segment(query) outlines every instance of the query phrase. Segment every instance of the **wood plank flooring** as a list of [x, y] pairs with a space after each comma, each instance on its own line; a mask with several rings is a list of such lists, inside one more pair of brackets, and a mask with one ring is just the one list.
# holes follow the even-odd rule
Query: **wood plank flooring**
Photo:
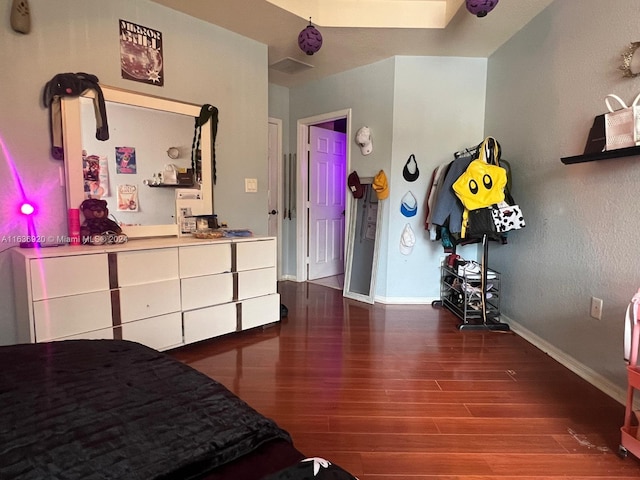
[[342, 291], [308, 283], [280, 282], [278, 289], [290, 315], [279, 324], [184, 347], [170, 354], [222, 383], [260, 412], [272, 418], [292, 434], [295, 446], [306, 455], [324, 457], [357, 475], [360, 480], [486, 479], [519, 480], [550, 479], [640, 479], [640, 462], [631, 455], [623, 460], [617, 454], [625, 408], [513, 333], [457, 330], [458, 320], [448, 311], [427, 306], [370, 305], [342, 298]]

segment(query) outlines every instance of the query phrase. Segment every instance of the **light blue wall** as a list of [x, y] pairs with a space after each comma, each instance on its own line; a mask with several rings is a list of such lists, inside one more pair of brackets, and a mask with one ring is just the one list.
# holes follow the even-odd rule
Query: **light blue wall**
[[[67, 72], [88, 72], [96, 75], [104, 84], [198, 104], [211, 103], [219, 108], [219, 127], [217, 141], [218, 181], [214, 195], [215, 209], [221, 219], [233, 226], [250, 228], [260, 235], [267, 233], [267, 215], [255, 215], [264, 211], [267, 197], [267, 150], [268, 84], [267, 49], [265, 45], [145, 0], [55, 0], [31, 0], [32, 30], [27, 36], [13, 32], [8, 25], [11, 1], [1, 0], [0, 12], [7, 23], [0, 31], [0, 62], [3, 66], [0, 76], [0, 138], [3, 148], [0, 152], [0, 239], [25, 234], [25, 228], [15, 215], [15, 207], [21, 196], [12, 175], [12, 163], [28, 195], [35, 197], [41, 207], [36, 222], [39, 233], [46, 235], [66, 235], [66, 209], [64, 188], [59, 183], [60, 162], [49, 158], [48, 112], [41, 104], [42, 88], [55, 74]], [[121, 79], [119, 51], [119, 18], [161, 31], [164, 36], [165, 86], [159, 87]], [[6, 249], [13, 242], [3, 242], [0, 249], [0, 344], [14, 342], [11, 269]], [[244, 192], [244, 177], [258, 178], [259, 192], [248, 194]], [[153, 126], [149, 126], [149, 134], [153, 136]]]
[[[350, 170], [356, 170], [361, 177], [372, 177], [381, 169], [385, 171], [390, 185], [390, 197], [384, 201], [376, 295], [377, 299], [394, 303], [424, 303], [439, 298], [439, 265], [444, 253], [440, 244], [430, 241], [424, 229], [424, 202], [432, 171], [439, 164], [453, 160], [453, 151], [479, 143], [483, 138], [484, 107], [487, 59], [421, 57], [396, 57], [290, 90], [290, 150], [295, 151], [295, 130], [298, 119], [348, 108], [352, 108], [352, 128], [354, 132], [363, 125], [371, 127], [374, 150], [369, 156], [363, 156], [357, 146], [353, 145]], [[405, 223], [410, 223], [418, 238], [411, 256], [402, 255], [399, 250], [400, 236]], [[418, 214], [410, 219], [403, 217], [399, 210], [402, 197], [409, 188], [419, 202]], [[416, 182], [408, 184], [402, 176], [402, 170], [410, 153], [415, 153], [422, 174]], [[468, 258], [476, 258], [476, 247], [466, 247], [460, 252]]]
[[[424, 229], [426, 212], [425, 201], [433, 170], [440, 164], [452, 161], [454, 152], [479, 143], [483, 139], [487, 59], [438, 57], [396, 57], [394, 95], [392, 164], [388, 175], [391, 187], [391, 195], [387, 203], [389, 216], [388, 247], [386, 251], [387, 275], [377, 280], [386, 285], [384, 291], [388, 301], [404, 303], [429, 301], [440, 298], [440, 263], [445, 254], [440, 242], [429, 240], [429, 233]], [[401, 233], [408, 222], [416, 236], [416, 243], [410, 255], [403, 255], [399, 249]], [[400, 211], [401, 200], [408, 190], [418, 200], [418, 211], [415, 217], [405, 218]], [[407, 182], [401, 173], [411, 153], [414, 154], [421, 173], [415, 182]], [[468, 259], [476, 259], [476, 246], [460, 247], [456, 252]]]
[[[525, 229], [510, 236], [509, 244], [492, 254], [496, 266], [503, 274], [503, 312], [563, 356], [590, 369], [593, 377], [601, 377], [625, 390], [626, 376], [622, 354], [623, 320], [627, 305], [640, 286], [638, 247], [639, 224], [638, 219], [640, 164], [637, 157], [617, 159], [572, 165], [563, 165], [559, 158], [582, 154], [594, 116], [605, 112], [604, 96], [614, 92], [630, 103], [640, 90], [640, 80], [621, 77], [622, 54], [631, 41], [638, 41], [638, 2], [634, 0], [583, 0], [576, 2], [557, 0], [552, 4], [489, 59], [486, 128], [500, 139], [514, 172], [514, 196], [523, 209], [527, 223]], [[590, 299], [593, 295], [604, 300], [602, 320], [590, 319]]]
[[[393, 120], [393, 92], [395, 60], [393, 58], [358, 68], [315, 82], [303, 86], [290, 89], [290, 150], [295, 153], [297, 137], [297, 121], [300, 119], [351, 108], [352, 112], [352, 127], [354, 135], [361, 126], [368, 125], [372, 131], [373, 145], [373, 152], [366, 156], [362, 155], [358, 147], [352, 144], [352, 149], [350, 171], [356, 170], [360, 177], [373, 177], [381, 169], [388, 171], [391, 164]], [[379, 272], [382, 276], [386, 275], [385, 262], [381, 262]], [[382, 222], [382, 233], [386, 231], [387, 219]], [[295, 232], [296, 222], [292, 221], [289, 227]], [[295, 254], [294, 245], [291, 251]]]

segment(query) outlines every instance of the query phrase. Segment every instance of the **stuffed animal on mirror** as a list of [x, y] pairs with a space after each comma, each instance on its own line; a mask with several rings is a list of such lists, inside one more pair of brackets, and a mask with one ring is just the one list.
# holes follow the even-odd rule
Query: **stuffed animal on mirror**
[[484, 17], [495, 8], [499, 0], [466, 0], [466, 7], [469, 12], [479, 17]]
[[121, 227], [113, 220], [108, 217], [109, 213], [107, 201], [100, 199], [91, 198], [83, 201], [80, 207], [85, 219], [80, 229], [80, 233], [83, 244], [99, 245], [108, 244], [118, 244], [126, 242], [128, 238], [122, 231]]

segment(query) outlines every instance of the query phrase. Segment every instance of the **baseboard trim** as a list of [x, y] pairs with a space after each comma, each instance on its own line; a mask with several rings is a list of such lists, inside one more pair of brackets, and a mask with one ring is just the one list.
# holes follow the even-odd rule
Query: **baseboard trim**
[[401, 304], [409, 305], [407, 304], [416, 305], [423, 305], [431, 304], [432, 302], [441, 299], [438, 297], [393, 297], [375, 296], [374, 301], [378, 303], [387, 304], [396, 304], [403, 305]]
[[297, 282], [297, 277], [294, 275], [281, 275], [281, 279], [280, 277], [278, 281], [290, 281]]
[[591, 384], [615, 400], [624, 405], [626, 404], [626, 390], [621, 388], [590, 368], [586, 366], [529, 330], [514, 320], [501, 313], [501, 320], [508, 324], [513, 332], [517, 334], [530, 343]]

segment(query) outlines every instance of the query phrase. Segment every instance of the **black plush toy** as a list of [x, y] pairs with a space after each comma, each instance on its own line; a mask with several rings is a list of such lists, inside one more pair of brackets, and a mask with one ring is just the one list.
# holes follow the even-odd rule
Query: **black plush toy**
[[83, 244], [101, 245], [107, 243], [122, 243], [126, 242], [128, 238], [122, 231], [121, 227], [114, 221], [108, 218], [109, 212], [107, 202], [101, 199], [87, 199], [82, 202], [80, 209], [84, 216], [85, 220], [80, 229], [80, 233]]

